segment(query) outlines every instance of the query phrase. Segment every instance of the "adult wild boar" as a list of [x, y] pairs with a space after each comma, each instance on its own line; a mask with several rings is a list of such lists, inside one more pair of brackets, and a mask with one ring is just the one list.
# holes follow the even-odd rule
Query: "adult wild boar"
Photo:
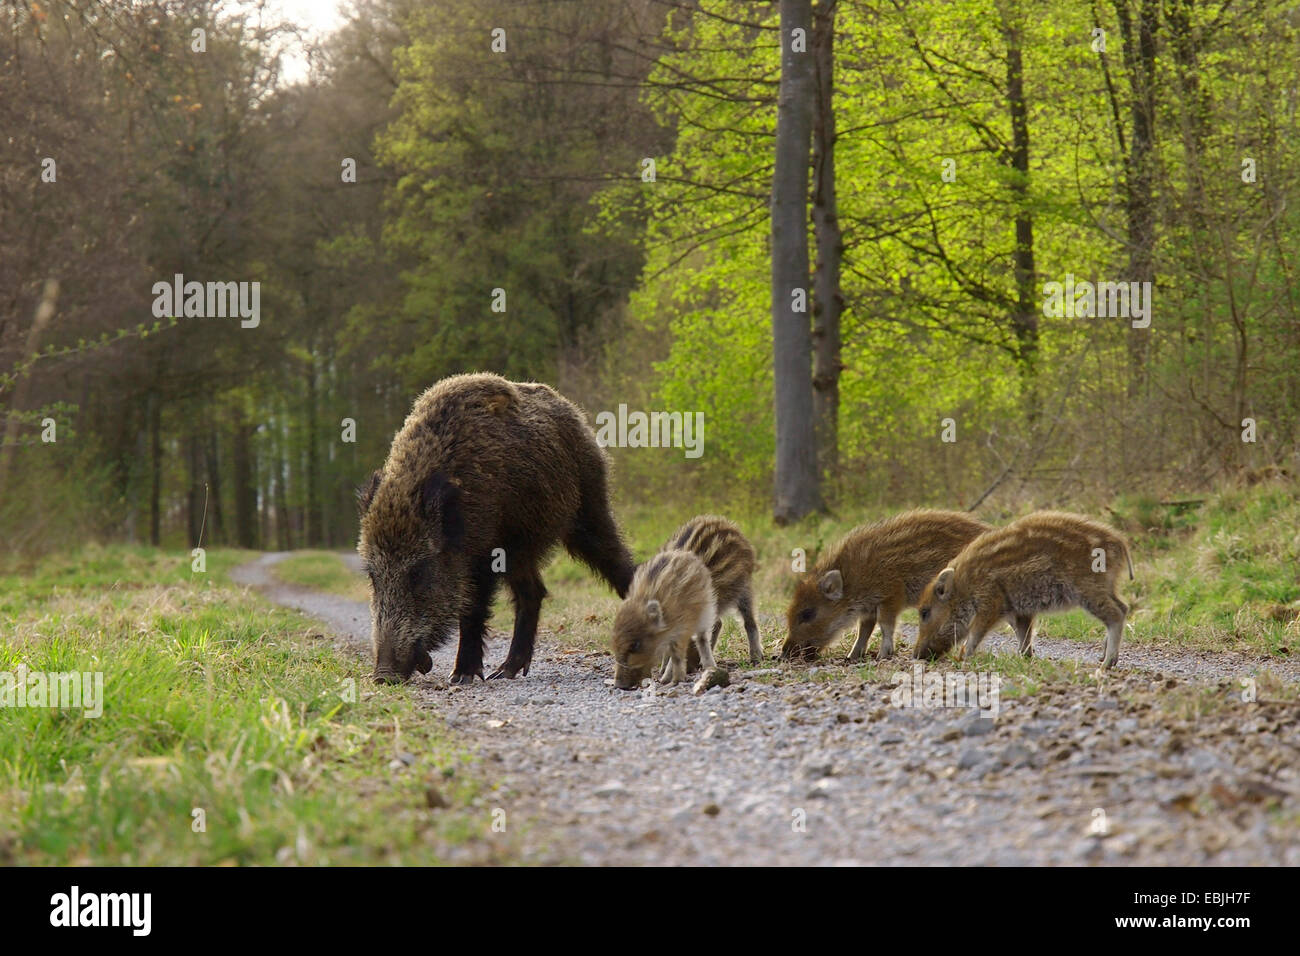
[[515, 608], [514, 631], [506, 659], [488, 678], [526, 676], [531, 662], [541, 603], [546, 593], [538, 568], [557, 543], [601, 575], [622, 598], [626, 594], [635, 567], [609, 508], [606, 458], [582, 412], [546, 384], [511, 382], [492, 374], [464, 374], [441, 380], [421, 395], [393, 440], [386, 463], [359, 492], [361, 518], [358, 551], [370, 580], [375, 680], [395, 683], [432, 668], [431, 653], [459, 629], [459, 645], [451, 681], [466, 684], [483, 675], [483, 646], [492, 598], [502, 577], [510, 587]]

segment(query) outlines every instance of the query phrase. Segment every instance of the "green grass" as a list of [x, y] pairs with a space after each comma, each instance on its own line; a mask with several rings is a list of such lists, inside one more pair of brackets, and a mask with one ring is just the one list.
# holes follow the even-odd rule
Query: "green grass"
[[[1272, 484], [1251, 489], [1226, 491], [1195, 506], [1117, 503], [1114, 510], [1121, 521], [1142, 514], [1141, 523], [1130, 529], [1134, 542], [1136, 581], [1122, 584], [1133, 605], [1131, 641], [1184, 644], [1203, 649], [1234, 650], [1280, 656], [1294, 653], [1300, 634], [1300, 498], [1294, 484]], [[1076, 615], [1074, 625], [1066, 624], [1064, 636], [1071, 636], [1082, 619]]]
[[[104, 674], [104, 707], [98, 719], [70, 709], [0, 707], [0, 864], [310, 864], [435, 863], [463, 850], [478, 859], [509, 860], [507, 837], [491, 832], [490, 805], [467, 771], [467, 756], [451, 743], [434, 713], [417, 707], [408, 689], [368, 687], [363, 664], [314, 639], [306, 620], [225, 585], [224, 572], [247, 556], [235, 552], [209, 551], [207, 575], [190, 574], [189, 556], [132, 548], [99, 548], [27, 569], [29, 576], [0, 578], [6, 641], [0, 652], [0, 671], [90, 671]], [[430, 787], [451, 803], [448, 809], [429, 809]], [[398, 753], [415, 757], [402, 771], [388, 766]], [[196, 832], [195, 809], [205, 816], [203, 832]]]
[[353, 600], [365, 602], [369, 600], [369, 588], [365, 578], [349, 569], [342, 561], [337, 552], [304, 550], [291, 555], [272, 567], [272, 574], [286, 583], [319, 591], [337, 594]]
[[230, 569], [257, 556], [258, 552], [230, 549], [208, 550], [204, 556], [205, 572], [194, 571], [195, 558], [188, 552], [169, 552], [142, 546], [115, 545], [111, 547], [89, 546], [74, 557], [54, 556], [31, 562], [16, 563], [0, 569], [0, 618], [15, 614], [34, 603], [93, 592], [122, 591], [169, 584], [190, 585], [213, 580], [226, 580]]

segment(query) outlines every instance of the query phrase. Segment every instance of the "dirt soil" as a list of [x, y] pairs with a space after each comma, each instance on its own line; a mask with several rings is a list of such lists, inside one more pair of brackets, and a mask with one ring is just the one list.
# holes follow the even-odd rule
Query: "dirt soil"
[[[1004, 677], [993, 719], [961, 706], [896, 706], [894, 683], [861, 681], [857, 669], [834, 663], [743, 670], [731, 660], [731, 685], [695, 697], [688, 686], [619, 692], [612, 687], [613, 660], [606, 654], [565, 649], [546, 630], [546, 608], [529, 676], [452, 688], [446, 682], [455, 654], [454, 642], [435, 652], [432, 674], [415, 681], [421, 703], [438, 712], [459, 741], [477, 757], [476, 772], [494, 788], [481, 800], [486, 840], [493, 839], [490, 823], [504, 821], [527, 863], [745, 865], [913, 864], [930, 865], [1300, 865], [1300, 705], [1278, 699], [1282, 687], [1300, 680], [1300, 662], [1124, 644], [1116, 670], [1087, 685], [1073, 680], [1019, 687], [1014, 676]], [[369, 611], [365, 604], [284, 585], [269, 572], [285, 554], [269, 554], [236, 570], [236, 580], [319, 619], [338, 643], [358, 655], [358, 676], [369, 673]], [[1035, 641], [1038, 656], [1084, 662], [1089, 674], [1100, 656], [1098, 642]], [[486, 661], [503, 656], [509, 633], [493, 632]], [[1014, 639], [996, 633], [985, 642], [990, 649], [1013, 654]], [[1257, 700], [1243, 701], [1242, 678], [1257, 677]], [[759, 619], [771, 653], [780, 624]], [[953, 664], [926, 665], [924, 674], [962, 674]], [[896, 672], [911, 677], [915, 662], [899, 657]], [[899, 636], [905, 648], [915, 637], [903, 626]]]

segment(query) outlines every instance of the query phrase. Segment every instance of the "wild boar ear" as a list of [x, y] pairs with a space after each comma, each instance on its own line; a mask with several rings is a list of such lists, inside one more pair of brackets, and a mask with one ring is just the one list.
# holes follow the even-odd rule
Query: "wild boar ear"
[[460, 487], [451, 481], [442, 472], [433, 472], [420, 486], [418, 492], [418, 502], [421, 513], [425, 519], [436, 523], [441, 535], [442, 547], [458, 548], [462, 541], [465, 529], [463, 509], [463, 495]]
[[661, 605], [659, 601], [655, 599], [650, 599], [646, 604], [645, 609], [647, 617], [654, 628], [661, 630], [665, 627]]
[[945, 601], [951, 596], [953, 581], [955, 576], [955, 572], [953, 568], [949, 567], [941, 571], [935, 581], [934, 594], [937, 599], [941, 601]]
[[359, 509], [359, 513], [362, 517], [368, 512], [381, 481], [381, 470], [375, 470], [367, 481], [356, 489], [356, 493]]
[[839, 601], [843, 595], [843, 582], [841, 572], [835, 568], [823, 574], [818, 582], [818, 587], [821, 594], [830, 601]]

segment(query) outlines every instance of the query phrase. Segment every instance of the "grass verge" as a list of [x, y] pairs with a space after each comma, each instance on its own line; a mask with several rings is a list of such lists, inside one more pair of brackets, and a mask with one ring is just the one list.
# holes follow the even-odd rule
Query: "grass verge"
[[0, 577], [5, 643], [0, 652], [0, 673], [76, 671], [103, 674], [103, 716], [86, 717], [83, 709], [0, 705], [0, 864], [134, 865], [503, 862], [512, 858], [505, 836], [494, 832], [482, 789], [467, 773], [467, 756], [450, 742], [439, 719], [401, 687], [378, 692], [365, 686], [363, 666], [334, 650], [296, 613], [273, 608], [225, 583], [225, 572], [248, 555], [210, 550], [207, 574], [192, 574], [189, 555], [113, 546], [41, 563], [19, 576]]
[[363, 603], [369, 600], [369, 587], [366, 579], [346, 566], [336, 552], [307, 550], [294, 553], [272, 567], [272, 574], [287, 584], [335, 594]]

